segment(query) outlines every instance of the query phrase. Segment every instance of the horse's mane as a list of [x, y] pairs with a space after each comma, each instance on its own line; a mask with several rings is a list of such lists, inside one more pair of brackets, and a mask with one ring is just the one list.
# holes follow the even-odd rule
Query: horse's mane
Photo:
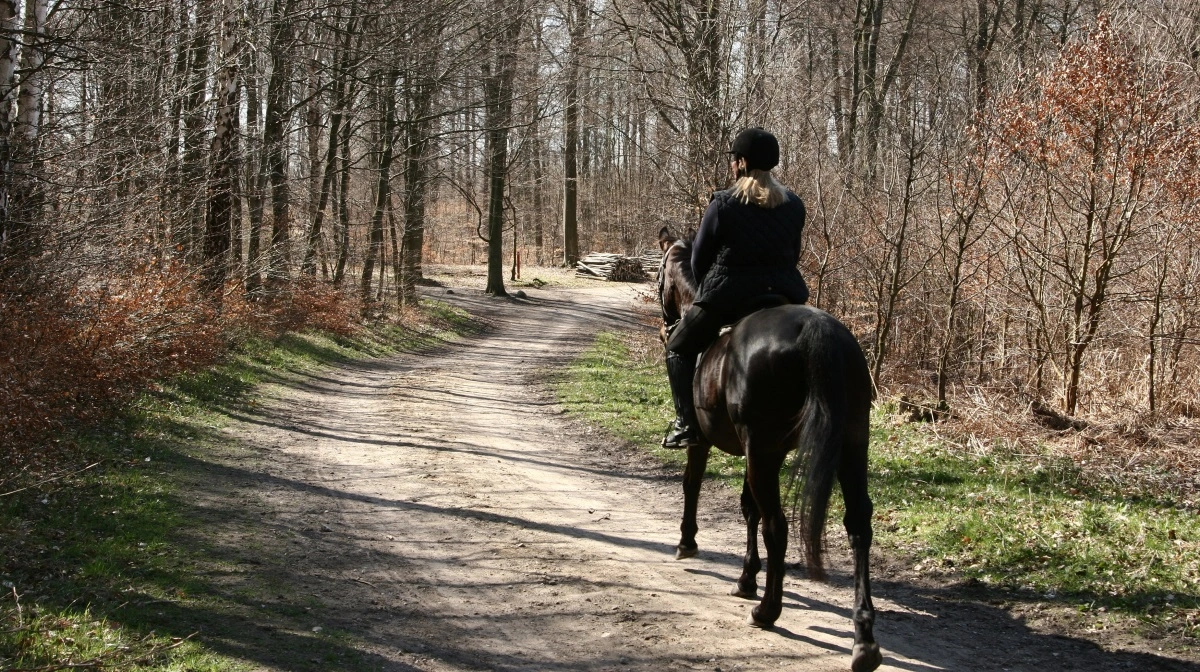
[[685, 308], [695, 300], [699, 288], [691, 264], [693, 241], [690, 237], [679, 239], [663, 239], [663, 244], [670, 243], [664, 253], [662, 271], [659, 278], [659, 293], [664, 324], [672, 324], [680, 319]]
[[687, 236], [676, 241], [672, 249], [677, 249], [682, 258], [674, 266], [677, 272], [677, 276], [684, 281], [684, 286], [691, 291], [694, 296], [698, 290], [698, 282], [695, 277], [691, 263], [691, 259], [694, 243], [694, 233], [690, 232]]

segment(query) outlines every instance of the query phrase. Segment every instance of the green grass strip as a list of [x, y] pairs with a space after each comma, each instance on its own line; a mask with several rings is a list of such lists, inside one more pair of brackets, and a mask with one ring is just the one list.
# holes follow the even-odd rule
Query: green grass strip
[[[632, 340], [625, 335], [605, 332], [597, 335], [594, 345], [579, 356], [556, 386], [557, 395], [569, 412], [583, 418], [618, 438], [649, 450], [665, 463], [681, 465], [686, 464], [686, 451], [662, 449], [659, 444], [674, 416], [672, 401], [667, 383], [661, 345]], [[744, 471], [741, 458], [729, 456], [719, 451], [712, 451], [705, 475], [740, 486]]]

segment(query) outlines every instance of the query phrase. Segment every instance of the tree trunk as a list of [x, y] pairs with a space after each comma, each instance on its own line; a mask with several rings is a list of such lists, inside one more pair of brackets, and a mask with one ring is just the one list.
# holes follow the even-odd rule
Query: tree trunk
[[1156, 278], [1152, 308], [1148, 326], [1148, 362], [1147, 381], [1148, 385], [1147, 398], [1149, 412], [1153, 417], [1157, 412], [1158, 400], [1157, 395], [1158, 345], [1158, 330], [1163, 314], [1162, 305], [1164, 297], [1164, 290], [1169, 272], [1169, 264], [1170, 250], [1163, 250], [1163, 256], [1156, 260], [1155, 274]]
[[22, 259], [32, 258], [41, 251], [43, 244], [41, 226], [42, 192], [39, 180], [40, 167], [39, 144], [43, 103], [47, 79], [44, 68], [46, 64], [45, 35], [48, 0], [26, 0], [24, 30], [25, 45], [21, 52], [21, 70], [24, 74], [18, 91], [16, 124], [12, 131], [14, 139], [12, 170], [6, 177], [11, 177], [9, 213], [15, 246], [20, 250], [18, 257]]
[[534, 136], [534, 151], [533, 162], [534, 178], [532, 202], [534, 222], [534, 240], [536, 264], [540, 267], [544, 262], [544, 245], [543, 216], [544, 202], [542, 190], [542, 182], [544, 177], [543, 156], [542, 144], [538, 135], [535, 121]]
[[906, 162], [901, 208], [897, 230], [885, 238], [888, 251], [888, 268], [884, 277], [884, 285], [877, 298], [877, 315], [871, 372], [872, 378], [878, 388], [888, 350], [889, 340], [895, 323], [896, 306], [902, 292], [912, 278], [906, 277], [909, 229], [913, 219], [914, 196], [913, 191], [916, 180], [918, 148], [910, 144], [905, 156]]
[[[998, 5], [989, 13], [989, 0], [976, 0], [975, 33], [969, 55], [974, 70], [973, 97], [976, 114], [983, 114], [989, 95], [989, 57], [997, 36], [1003, 0], [998, 0]], [[1014, 39], [1020, 39], [1015, 34]]]
[[[879, 75], [879, 44], [883, 22], [884, 0], [858, 0], [855, 30], [855, 61], [853, 67], [853, 89], [848, 119], [848, 137], [852, 154], [865, 144], [865, 153], [862, 166], [864, 175], [868, 181], [873, 181], [878, 170], [878, 154], [879, 136], [887, 95], [896, 78], [913, 29], [919, 0], [909, 0], [904, 27], [894, 52], [881, 79]], [[860, 144], [856, 135], [859, 111], [865, 107], [865, 136]]]
[[290, 77], [291, 49], [293, 40], [292, 15], [294, 0], [275, 0], [272, 19], [272, 32], [270, 50], [272, 69], [268, 84], [263, 136], [264, 167], [269, 178], [271, 194], [272, 218], [271, 245], [268, 256], [267, 277], [271, 284], [286, 282], [290, 273], [290, 213], [289, 190], [285, 148], [286, 140], [284, 133], [290, 108]]
[[216, 89], [217, 109], [210, 151], [211, 170], [208, 188], [208, 199], [203, 251], [205, 270], [204, 278], [206, 288], [219, 303], [228, 274], [230, 246], [234, 207], [234, 182], [238, 167], [233, 147], [237, 131], [237, 122], [240, 105], [238, 93], [238, 70], [239, 57], [238, 13], [231, 0], [227, 0], [222, 3], [222, 15], [220, 56], [221, 60]]
[[[249, 225], [245, 282], [246, 293], [253, 298], [259, 296], [262, 290], [263, 272], [262, 236], [264, 207], [264, 195], [266, 187], [266, 175], [262, 161], [261, 147], [259, 152], [246, 152], [247, 164], [245, 172], [247, 210]], [[245, 85], [247, 102], [246, 111], [248, 138], [261, 138], [259, 83], [255, 68], [256, 59], [248, 50], [244, 57], [248, 72]]]
[[577, 191], [578, 187], [577, 168], [578, 124], [578, 107], [577, 82], [573, 78], [567, 83], [566, 104], [564, 114], [564, 145], [563, 234], [564, 240], [563, 265], [572, 269], [579, 259], [577, 209]]
[[325, 153], [321, 151], [322, 116], [320, 102], [320, 78], [314, 59], [308, 65], [308, 85], [305, 118], [306, 143], [308, 170], [308, 199], [307, 218], [308, 224], [300, 270], [303, 275], [315, 276], [316, 260], [321, 234], [316, 224], [317, 213], [325, 180], [323, 170]]
[[205, 217], [205, 137], [207, 121], [207, 90], [210, 34], [214, 0], [200, 0], [197, 5], [191, 45], [188, 52], [187, 91], [184, 112], [182, 178], [179, 221], [174, 239], [177, 247], [182, 249], [184, 257], [193, 263], [201, 260], [203, 256]]
[[381, 257], [383, 249], [383, 222], [390, 195], [390, 171], [393, 158], [394, 137], [396, 124], [395, 103], [395, 86], [399, 71], [393, 70], [381, 77], [379, 96], [383, 115], [382, 128], [379, 137], [380, 159], [379, 158], [375, 206], [369, 230], [368, 248], [360, 281], [360, 296], [365, 311], [372, 300], [371, 293], [372, 275], [376, 261]]
[[340, 180], [337, 193], [338, 230], [339, 236], [338, 256], [333, 278], [333, 284], [338, 287], [343, 280], [349, 257], [350, 237], [350, 224], [348, 194], [350, 187], [350, 144], [351, 132], [350, 128], [351, 116], [348, 109], [342, 125], [343, 129], [340, 144], [340, 161], [339, 172]]
[[310, 275], [316, 275], [316, 258], [320, 241], [324, 219], [337, 171], [337, 148], [340, 141], [341, 127], [344, 113], [348, 104], [348, 90], [346, 80], [349, 76], [349, 64], [350, 38], [355, 29], [355, 20], [351, 18], [333, 59], [337, 65], [332, 86], [336, 93], [331, 114], [327, 146], [323, 162], [313, 165], [323, 165], [323, 174], [320, 182], [304, 257], [301, 267], [301, 272]]
[[323, 163], [323, 174], [318, 193], [311, 226], [308, 233], [305, 254], [301, 266], [301, 273], [314, 277], [316, 273], [316, 261], [325, 213], [336, 173], [336, 151], [339, 139], [342, 114], [340, 108], [331, 114], [329, 136]]
[[488, 264], [486, 293], [495, 296], [503, 296], [507, 295], [503, 279], [503, 202], [507, 169], [507, 127], [492, 127], [487, 130], [488, 160], [488, 177], [489, 191], [487, 221], [488, 229]]
[[429, 122], [426, 118], [429, 114], [433, 95], [432, 84], [424, 83], [411, 87], [411, 117], [406, 129], [405, 182], [403, 242], [399, 294], [401, 306], [416, 305], [419, 299], [416, 287], [422, 276], [422, 266], [428, 181], [427, 176], [428, 146], [430, 141], [428, 137]]
[[25, 229], [11, 217], [10, 202], [10, 192], [12, 184], [13, 128], [12, 107], [17, 94], [16, 77], [19, 54], [19, 34], [20, 17], [16, 0], [0, 0], [0, 266], [15, 257], [23, 256]]
[[413, 41], [425, 45], [421, 58], [414, 59], [408, 64], [407, 119], [405, 126], [405, 190], [403, 204], [404, 221], [398, 287], [398, 300], [401, 306], [416, 305], [419, 300], [417, 284], [423, 276], [423, 260], [429, 178], [431, 115], [435, 96], [440, 85], [437, 72], [445, 24], [439, 21], [429, 20], [413, 32]]
[[570, 34], [566, 70], [564, 124], [563, 234], [564, 240], [563, 265], [573, 269], [580, 256], [578, 241], [578, 165], [577, 150], [579, 143], [579, 101], [580, 53], [587, 26], [587, 8], [585, 0], [571, 0], [567, 7]]
[[500, 13], [506, 22], [494, 43], [495, 59], [484, 67], [484, 81], [487, 112], [486, 121], [489, 196], [487, 221], [488, 229], [488, 267], [486, 293], [495, 296], [505, 296], [503, 245], [504, 197], [508, 166], [508, 137], [512, 114], [513, 89], [516, 67], [516, 51], [521, 30], [524, 24], [524, 0], [518, 0]]

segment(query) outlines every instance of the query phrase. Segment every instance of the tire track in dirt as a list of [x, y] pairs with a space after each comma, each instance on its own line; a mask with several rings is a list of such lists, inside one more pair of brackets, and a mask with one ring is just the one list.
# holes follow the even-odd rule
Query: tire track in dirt
[[[222, 646], [263, 669], [495, 670], [837, 670], [849, 667], [851, 593], [839, 549], [830, 558], [839, 585], [827, 586], [791, 576], [785, 580], [785, 611], [774, 631], [761, 631], [744, 625], [751, 603], [726, 594], [740, 568], [743, 538], [734, 493], [707, 487], [701, 502], [701, 555], [685, 562], [672, 559], [683, 499], [677, 479], [566, 418], [539, 381], [546, 369], [564, 365], [602, 329], [636, 326], [631, 288], [608, 286], [594, 290], [529, 291], [529, 300], [498, 301], [467, 290], [440, 296], [491, 320], [486, 333], [428, 355], [395, 357], [337, 367], [286, 386], [259, 411], [244, 416], [226, 433], [258, 456], [238, 464], [242, 492], [261, 512], [261, 523], [236, 542], [250, 568], [223, 583], [231, 593], [252, 583], [279, 595], [256, 619], [267, 634], [252, 640], [225, 634]], [[1032, 635], [999, 611], [966, 607], [964, 624], [950, 622], [931, 599], [908, 592], [903, 603], [877, 598], [885, 671], [1043, 669], [1048, 661], [1082, 661], [1049, 669], [1129, 669], [1130, 660], [1101, 658], [1088, 644]], [[323, 644], [336, 653], [313, 657]]]

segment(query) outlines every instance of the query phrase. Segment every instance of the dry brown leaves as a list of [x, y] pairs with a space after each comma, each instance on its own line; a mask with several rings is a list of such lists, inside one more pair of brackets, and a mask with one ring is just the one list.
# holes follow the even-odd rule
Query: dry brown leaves
[[33, 478], [68, 467], [77, 459], [73, 448], [59, 440], [67, 427], [80, 423], [94, 423], [108, 417], [152, 382], [213, 364], [238, 337], [250, 333], [271, 337], [289, 331], [309, 328], [344, 334], [357, 329], [357, 305], [336, 288], [308, 279], [273, 289], [268, 297], [249, 302], [238, 288], [230, 286], [220, 306], [200, 290], [195, 277], [179, 265], [143, 267], [71, 284], [46, 279], [36, 286], [0, 287], [0, 453], [5, 463], [0, 483], [18, 474]]
[[1200, 420], [1184, 416], [1155, 417], [1144, 414], [1112, 415], [1101, 417], [1064, 418], [1070, 423], [1060, 424], [1035, 410], [1032, 401], [1006, 392], [974, 388], [956, 396], [952, 405], [953, 416], [932, 429], [965, 450], [981, 455], [998, 450], [1035, 459], [1066, 459], [1078, 467], [1085, 482], [1115, 487], [1127, 495], [1171, 499], [1186, 507], [1200, 506], [1200, 426]]

